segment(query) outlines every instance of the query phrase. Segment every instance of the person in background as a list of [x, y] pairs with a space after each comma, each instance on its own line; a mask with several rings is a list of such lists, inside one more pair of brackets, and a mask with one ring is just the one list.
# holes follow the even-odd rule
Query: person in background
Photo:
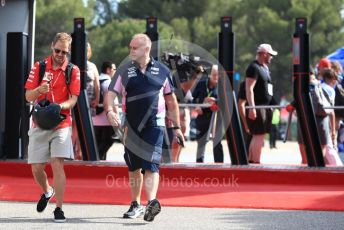
[[[331, 137], [331, 127], [329, 119], [329, 115], [334, 113], [332, 109], [328, 109], [327, 107], [331, 106], [331, 101], [329, 96], [326, 92], [322, 87], [320, 82], [315, 78], [314, 74], [310, 74], [310, 95], [311, 97], [317, 125], [317, 129], [321, 146], [321, 147], [326, 165], [339, 166], [343, 165], [339, 157], [337, 152], [333, 146], [333, 141]], [[306, 153], [305, 148], [304, 142], [301, 134], [300, 127], [298, 127], [298, 141], [302, 159], [302, 163], [307, 163]], [[331, 69], [327, 69], [322, 71], [322, 79], [326, 82], [328, 78], [336, 78], [335, 74]], [[335, 76], [328, 76], [333, 75]]]
[[90, 106], [91, 116], [97, 115], [96, 114], [96, 109], [99, 103], [100, 95], [100, 88], [99, 73], [97, 68], [95, 64], [92, 62], [90, 60], [92, 56], [92, 49], [90, 44], [88, 41], [87, 46], [87, 64], [86, 85], [86, 90]]
[[[214, 162], [218, 163], [222, 163], [224, 158], [223, 152], [223, 148], [221, 143], [222, 135], [222, 121], [220, 113], [213, 111], [209, 108], [196, 107], [195, 110], [198, 115], [196, 119], [197, 138], [197, 151], [196, 162], [200, 163], [204, 162], [205, 148], [207, 142], [212, 129], [211, 125], [211, 120], [215, 121], [215, 113], [217, 113], [216, 125], [217, 127], [216, 133], [218, 136], [214, 137], [213, 148]], [[216, 104], [217, 99], [218, 95], [218, 88], [217, 88], [219, 76], [218, 73], [218, 66], [213, 64], [211, 71], [210, 76], [207, 75], [199, 81], [198, 81], [196, 86], [192, 93], [194, 103], [211, 104]]]
[[[323, 80], [321, 84], [322, 89], [324, 92], [324, 94], [331, 105], [332, 106], [334, 106], [335, 100], [335, 89], [334, 89], [337, 83], [338, 79], [338, 77], [336, 73], [331, 69], [324, 69], [322, 74]], [[331, 112], [329, 115], [330, 127], [330, 131], [331, 141], [334, 148], [336, 145], [336, 120], [334, 110], [331, 110]]]
[[331, 61], [331, 69], [337, 74], [338, 78], [338, 83], [341, 84], [342, 84], [344, 78], [343, 73], [343, 69], [341, 63], [338, 61]]
[[[344, 104], [344, 88], [343, 73], [343, 69], [341, 64], [337, 61], [331, 61], [331, 67], [333, 71], [337, 74], [338, 78], [338, 80], [334, 88], [335, 90], [335, 106], [343, 106]], [[336, 109], [334, 110], [335, 114], [335, 128], [337, 135], [337, 148], [338, 152], [343, 152], [344, 150], [344, 134], [343, 136], [344, 130], [344, 121], [343, 123], [344, 115], [344, 110], [342, 109]]]
[[319, 61], [318, 66], [317, 64], [317, 69], [316, 78], [321, 82], [323, 82], [323, 70], [328, 69], [332, 68], [331, 67], [331, 63], [329, 59], [325, 58], [321, 58]]
[[276, 146], [276, 139], [277, 141], [279, 131], [278, 130], [278, 126], [280, 122], [280, 110], [278, 109], [274, 109], [273, 112], [272, 117], [272, 121], [270, 133], [269, 139], [270, 145], [270, 149], [274, 148], [278, 148]]
[[[273, 97], [273, 87], [269, 67], [273, 56], [277, 55], [277, 51], [273, 50], [270, 44], [260, 44], [257, 49], [256, 58], [253, 62], [252, 61], [246, 70], [245, 82], [246, 98], [249, 105], [253, 107], [257, 105], [270, 105]], [[247, 123], [252, 137], [249, 149], [249, 163], [260, 163], [261, 152], [263, 147], [265, 134], [270, 132], [271, 126], [272, 113], [271, 109], [263, 109], [249, 108], [247, 115]]]
[[[203, 66], [200, 65], [195, 67], [195, 68], [191, 73], [191, 77], [187, 78], [185, 74], [177, 71], [174, 76], [173, 80], [175, 87], [176, 85], [175, 93], [177, 97], [178, 102], [187, 103], [191, 102], [193, 99], [192, 94], [199, 80], [201, 79], [205, 72]], [[181, 130], [185, 138], [189, 125], [190, 127], [190, 112], [189, 108], [180, 107], [179, 114], [181, 126]], [[174, 138], [170, 143], [171, 148], [172, 162], [179, 162], [179, 159], [181, 152], [183, 146], [179, 143]], [[167, 134], [169, 134], [169, 129], [174, 128], [170, 121], [169, 122], [167, 118], [166, 125], [167, 123]]]
[[[99, 77], [100, 85], [100, 97], [99, 104], [96, 110], [96, 115], [92, 117], [94, 127], [94, 131], [98, 147], [99, 156], [100, 160], [106, 160], [106, 155], [108, 151], [112, 145], [114, 141], [113, 137], [115, 133], [114, 132], [113, 128], [108, 121], [104, 110], [107, 106], [105, 98], [108, 92], [108, 87], [111, 81], [111, 79], [114, 75], [116, 71], [116, 65], [110, 61], [106, 61], [102, 63], [101, 69], [101, 73]], [[116, 97], [116, 104], [118, 104], [118, 101]], [[102, 106], [99, 105], [102, 104]]]
[[[324, 154], [325, 161], [328, 165], [341, 166], [343, 165], [339, 157], [337, 150], [337, 142], [336, 133], [337, 135], [336, 126], [336, 121], [334, 109], [330, 109], [328, 114], [329, 120], [329, 124], [327, 124], [329, 127], [329, 132], [325, 134], [327, 134], [327, 143]], [[335, 71], [331, 69], [324, 69], [322, 75], [323, 79], [323, 83], [321, 83], [321, 87], [326, 100], [328, 101], [330, 106], [334, 106], [335, 98], [335, 91], [334, 87], [336, 86], [338, 79], [338, 77]]]
[[[99, 103], [100, 92], [99, 79], [99, 75], [98, 70], [96, 66], [93, 62], [89, 61], [92, 56], [92, 51], [90, 43], [88, 41], [87, 46], [87, 62], [86, 83], [86, 89], [88, 101], [90, 108], [90, 112], [91, 116], [95, 116], [96, 114], [96, 109]], [[81, 149], [80, 142], [76, 125], [75, 121], [73, 124], [72, 133], [72, 139], [75, 158], [75, 159], [80, 160], [82, 160], [82, 154]]]

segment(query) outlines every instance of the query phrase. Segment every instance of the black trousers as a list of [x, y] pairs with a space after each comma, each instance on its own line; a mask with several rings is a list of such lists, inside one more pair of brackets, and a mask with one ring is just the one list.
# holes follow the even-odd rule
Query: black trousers
[[272, 124], [271, 127], [269, 139], [270, 144], [270, 148], [272, 148], [276, 147], [276, 141], [278, 133], [278, 129], [277, 125]]
[[[196, 119], [196, 123], [197, 135], [196, 139], [198, 144], [197, 147], [197, 151], [196, 162], [200, 163], [204, 162], [205, 148], [206, 145], [208, 141], [208, 132], [210, 124], [212, 113], [205, 113], [201, 115], [199, 115]], [[222, 136], [223, 135], [219, 134], [220, 135], [219, 139], [214, 137], [213, 148], [214, 162], [219, 163], [223, 163], [224, 159], [223, 151], [223, 147], [221, 143]], [[216, 129], [222, 129], [222, 120], [219, 116], [220, 113], [218, 113], [216, 125]], [[220, 131], [222, 130], [218, 130], [216, 131]]]
[[94, 130], [96, 138], [98, 148], [99, 156], [100, 160], [106, 160], [106, 156], [107, 152], [110, 148], [114, 142], [113, 136], [114, 134], [113, 128], [110, 126], [94, 126]]

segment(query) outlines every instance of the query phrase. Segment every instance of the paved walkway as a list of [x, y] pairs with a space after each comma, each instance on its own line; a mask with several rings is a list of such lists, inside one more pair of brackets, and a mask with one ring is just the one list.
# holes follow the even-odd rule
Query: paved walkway
[[[271, 149], [270, 150], [268, 141], [266, 141], [263, 148], [262, 152], [261, 161], [262, 164], [300, 164], [301, 158], [297, 142], [288, 142], [284, 143], [281, 141], [277, 141], [277, 148]], [[182, 150], [180, 157], [180, 163], [194, 163], [196, 158], [197, 142], [195, 141], [187, 141], [184, 148]], [[107, 160], [112, 161], [116, 161], [123, 162], [123, 146], [118, 143], [114, 143], [108, 152]], [[208, 163], [214, 162], [212, 150], [212, 142], [209, 142], [206, 146], [205, 162]], [[224, 163], [230, 163], [230, 158], [227, 144], [226, 140], [223, 140], [222, 143], [224, 151]]]
[[[0, 229], [114, 229], [148, 229], [150, 230], [161, 229], [260, 229], [264, 230], [275, 229], [343, 229], [344, 223], [344, 212], [304, 211], [268, 210], [205, 208], [177, 207], [163, 207], [161, 214], [158, 215], [153, 223], [144, 222], [142, 218], [133, 220], [129, 219], [123, 219], [122, 215], [128, 208], [127, 206], [115, 205], [95, 205], [65, 204], [63, 208], [67, 218], [67, 223], [57, 224], [52, 221], [54, 204], [50, 204], [44, 213], [38, 213], [35, 211], [36, 203], [18, 202], [6, 202], [0, 201]], [[263, 150], [261, 161], [264, 164], [293, 164], [298, 165], [301, 160], [297, 143], [293, 142], [282, 143], [280, 140], [277, 144], [277, 149], [269, 149], [267, 141]], [[181, 153], [180, 162], [185, 163], [189, 162], [194, 163], [196, 156], [197, 143], [194, 141], [187, 141], [185, 147]], [[123, 162], [123, 145], [115, 143], [108, 153], [108, 161], [114, 161]], [[206, 150], [205, 163], [213, 162], [212, 149], [212, 143], [208, 143]], [[222, 141], [225, 154], [224, 163], [230, 163], [230, 159], [226, 141]]]
[[120, 216], [127, 210], [128, 206], [102, 205], [89, 205], [65, 204], [63, 208], [68, 221], [64, 223], [54, 223], [52, 219], [54, 206], [51, 203], [43, 213], [38, 213], [35, 211], [36, 203], [0, 202], [0, 229], [79, 229], [134, 229], [146, 230], [175, 229], [201, 229], [260, 229], [264, 230], [275, 229], [325, 229], [329, 230], [334, 229], [343, 229], [344, 221], [344, 212], [299, 211], [260, 210], [240, 209], [197, 208], [163, 207], [162, 212], [156, 218], [154, 222], [145, 222], [142, 218], [138, 219], [124, 219]]
[[[18, 202], [6, 202], [0, 201], [0, 229], [110, 229], [146, 229], [152, 230], [159, 229], [262, 229], [266, 230], [273, 229], [343, 229], [344, 223], [344, 212], [304, 211], [266, 210], [211, 208], [171, 207], [163, 207], [162, 213], [158, 215], [153, 223], [146, 222], [141, 219], [130, 220], [122, 218], [122, 214], [129, 208], [127, 206], [115, 205], [95, 205], [65, 204], [63, 208], [68, 219], [66, 223], [59, 224], [52, 222], [54, 204], [50, 204], [44, 213], [38, 213], [35, 211], [36, 203]], [[299, 164], [301, 158], [298, 150], [298, 146], [296, 142], [286, 142], [288, 143], [277, 142], [277, 149], [263, 148], [262, 161], [263, 164]], [[194, 162], [197, 146], [196, 142], [186, 142], [186, 146], [183, 150], [180, 159], [181, 163]], [[116, 142], [108, 152], [108, 160], [123, 162], [123, 146]], [[212, 151], [211, 152], [212, 144], [208, 143], [206, 151], [205, 162], [213, 162]], [[226, 141], [223, 142], [225, 153], [225, 163], [230, 163]], [[266, 142], [265, 146], [269, 146]]]

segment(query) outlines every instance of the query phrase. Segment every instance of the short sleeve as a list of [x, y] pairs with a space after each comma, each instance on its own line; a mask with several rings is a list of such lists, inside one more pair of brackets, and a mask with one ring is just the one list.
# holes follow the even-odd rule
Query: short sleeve
[[239, 87], [238, 98], [244, 100], [246, 100], [246, 92], [245, 88], [246, 84], [245, 86], [245, 81], [244, 81], [242, 82], [241, 82]]
[[122, 80], [122, 79], [121, 75], [115, 75], [111, 80], [111, 81], [108, 88], [109, 91], [115, 92], [115, 93], [120, 95], [123, 89]]
[[108, 80], [105, 80], [104, 83], [103, 81], [101, 85], [101, 89], [103, 92], [107, 92], [111, 81], [109, 78]]
[[172, 76], [170, 72], [169, 72], [168, 76], [164, 84], [164, 95], [166, 95], [170, 94], [174, 92], [174, 86], [172, 80]]
[[25, 88], [26, 89], [30, 90], [34, 89], [38, 86], [39, 82], [39, 62], [36, 62], [32, 68], [26, 81]]
[[257, 66], [253, 63], [251, 63], [248, 67], [246, 71], [246, 77], [248, 78], [257, 79], [258, 75], [258, 73]]

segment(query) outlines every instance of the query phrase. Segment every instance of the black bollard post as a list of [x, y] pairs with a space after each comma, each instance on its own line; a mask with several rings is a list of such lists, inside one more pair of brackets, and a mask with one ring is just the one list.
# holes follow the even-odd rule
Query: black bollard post
[[293, 65], [294, 87], [294, 97], [295, 105], [302, 136], [303, 139], [307, 157], [308, 166], [313, 167], [321, 167], [325, 166], [319, 137], [317, 127], [315, 116], [309, 92], [309, 80], [310, 76], [309, 61], [309, 36], [307, 32], [307, 22], [306, 18], [296, 18], [296, 29], [293, 38]]
[[235, 40], [234, 34], [232, 31], [232, 17], [221, 17], [221, 31], [219, 34], [219, 46], [218, 55], [219, 61], [223, 68], [219, 72], [219, 106], [226, 132], [227, 143], [229, 148], [232, 165], [248, 165], [246, 146], [243, 137], [240, 119], [237, 106], [235, 93], [233, 90], [234, 56], [235, 52], [234, 48]]
[[77, 126], [80, 143], [83, 156], [83, 160], [94, 161], [99, 160], [98, 150], [96, 146], [96, 140], [94, 134], [93, 125], [91, 117], [87, 95], [85, 88], [86, 88], [86, 81], [87, 57], [86, 35], [85, 31], [84, 18], [74, 18], [74, 31], [72, 34], [73, 42], [72, 40], [71, 58], [71, 62], [77, 65], [80, 70], [81, 88], [77, 103], [73, 110], [74, 112], [74, 122], [76, 122]]
[[29, 117], [30, 109], [26, 103], [24, 86], [28, 75], [28, 35], [22, 32], [9, 32], [7, 35], [6, 69], [6, 94], [5, 117], [5, 125], [3, 145], [4, 154], [2, 154], [0, 149], [0, 158], [11, 159], [25, 158], [27, 156], [28, 138], [29, 123], [30, 115]]
[[151, 56], [156, 60], [158, 60], [159, 56], [160, 46], [159, 38], [159, 34], [157, 31], [157, 18], [151, 16], [146, 19], [146, 32], [145, 32], [151, 40], [152, 41]]

